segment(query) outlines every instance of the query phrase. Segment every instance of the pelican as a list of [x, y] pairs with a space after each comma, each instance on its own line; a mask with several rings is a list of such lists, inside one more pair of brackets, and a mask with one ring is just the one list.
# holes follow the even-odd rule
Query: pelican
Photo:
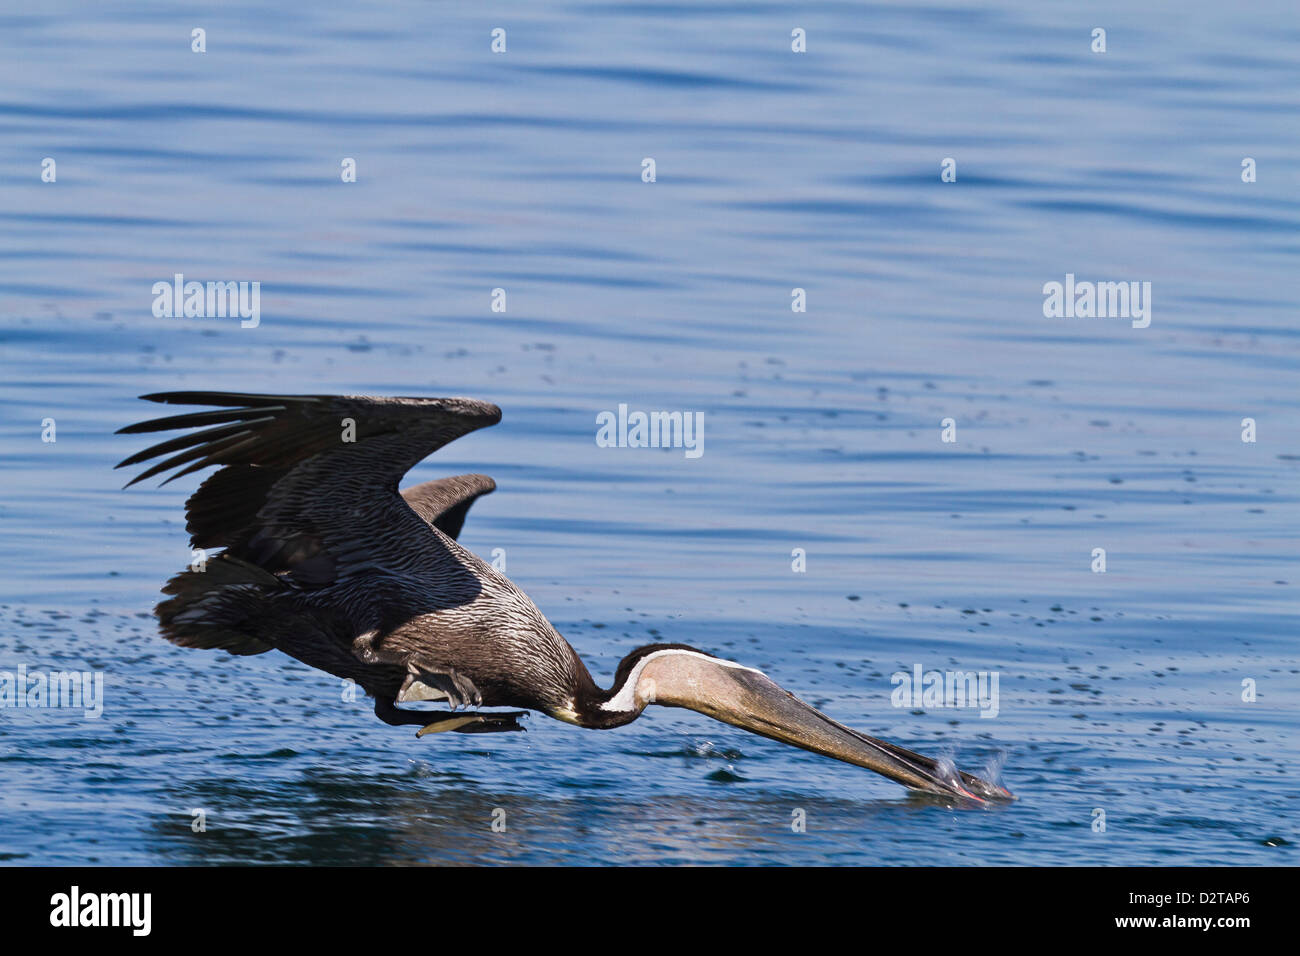
[[[478, 473], [444, 478], [399, 490], [399, 481], [418, 462], [460, 436], [501, 421], [498, 406], [474, 399], [260, 394], [177, 391], [141, 396], [151, 402], [214, 409], [158, 418], [121, 428], [119, 435], [187, 430], [123, 460], [119, 468], [160, 458], [126, 485], [175, 469], [162, 484], [217, 464], [185, 504], [192, 548], [220, 551], [168, 580], [156, 612], [163, 637], [177, 645], [251, 655], [276, 649], [314, 668], [353, 681], [374, 699], [375, 716], [389, 725], [420, 724], [419, 736], [441, 732], [476, 733], [519, 731], [524, 711], [537, 711], [582, 728], [607, 729], [629, 724], [650, 704], [687, 708], [748, 731], [871, 770], [916, 791], [979, 804], [1014, 799], [1003, 787], [834, 722], [754, 669], [682, 644], [649, 644], [625, 656], [608, 691], [598, 686], [576, 652], [518, 587], [456, 541], [470, 506], [496, 484]], [[402, 707], [417, 702], [436, 702], [445, 711]]]

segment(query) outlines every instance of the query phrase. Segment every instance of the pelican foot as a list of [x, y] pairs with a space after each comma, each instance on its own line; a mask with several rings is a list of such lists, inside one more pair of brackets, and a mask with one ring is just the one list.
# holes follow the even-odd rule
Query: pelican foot
[[416, 737], [442, 732], [481, 733], [521, 731], [526, 729], [517, 721], [527, 713], [524, 710], [498, 713], [469, 712], [463, 713], [439, 712], [427, 712], [424, 716], [434, 718], [417, 732]]
[[408, 673], [395, 699], [397, 703], [439, 700], [445, 701], [454, 709], [482, 704], [481, 694], [469, 678], [450, 668], [438, 670], [426, 669], [408, 662]]

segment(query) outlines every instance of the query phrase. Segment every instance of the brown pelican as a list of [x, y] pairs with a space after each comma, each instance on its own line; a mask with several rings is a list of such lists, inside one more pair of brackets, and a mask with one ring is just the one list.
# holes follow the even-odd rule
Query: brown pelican
[[[503, 575], [456, 541], [471, 503], [496, 485], [482, 474], [444, 478], [399, 490], [399, 480], [417, 463], [455, 438], [501, 420], [498, 406], [470, 399], [167, 392], [142, 396], [153, 402], [217, 408], [142, 422], [119, 430], [130, 434], [198, 428], [130, 456], [118, 468], [165, 456], [127, 485], [176, 468], [165, 482], [219, 464], [187, 501], [186, 512], [193, 548], [221, 552], [171, 578], [156, 610], [164, 637], [176, 644], [249, 655], [277, 649], [313, 667], [353, 681], [375, 699], [375, 714], [388, 724], [421, 724], [419, 735], [447, 731], [474, 733], [520, 730], [521, 711], [482, 711], [480, 706], [533, 709], [584, 728], [613, 728], [635, 720], [649, 703], [688, 708], [746, 730], [878, 772], [914, 790], [977, 802], [1011, 799], [1007, 790], [972, 775], [840, 725], [784, 690], [759, 671], [680, 644], [652, 644], [635, 650], [620, 663], [611, 690], [600, 689], [578, 656], [529, 599]], [[444, 711], [405, 709], [397, 705], [433, 701], [450, 706]]]

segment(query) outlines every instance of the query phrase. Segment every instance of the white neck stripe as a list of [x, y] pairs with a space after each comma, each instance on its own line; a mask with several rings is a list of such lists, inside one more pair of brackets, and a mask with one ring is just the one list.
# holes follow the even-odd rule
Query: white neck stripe
[[636, 691], [644, 667], [652, 660], [668, 655], [680, 655], [706, 660], [716, 665], [762, 674], [758, 670], [695, 651], [680, 649], [665, 649], [652, 652], [642, 657], [634, 666], [627, 679], [611, 699], [600, 705], [600, 709], [608, 711], [629, 712], [636, 709]]

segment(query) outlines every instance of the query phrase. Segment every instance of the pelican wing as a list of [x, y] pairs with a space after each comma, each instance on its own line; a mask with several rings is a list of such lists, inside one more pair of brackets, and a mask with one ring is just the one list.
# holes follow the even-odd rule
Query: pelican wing
[[[186, 503], [187, 525], [195, 548], [226, 548], [228, 553], [274, 573], [288, 573], [295, 583], [306, 586], [328, 584], [347, 572], [379, 566], [417, 572], [422, 560], [430, 560], [430, 527], [397, 492], [399, 480], [416, 463], [457, 437], [500, 420], [500, 409], [489, 403], [463, 398], [381, 398], [358, 396], [295, 396], [201, 392], [168, 392], [142, 396], [147, 400], [170, 404], [216, 406], [218, 410], [172, 416], [127, 426], [121, 434], [197, 428], [126, 458], [118, 468], [168, 456], [140, 473], [131, 483], [175, 469], [164, 483], [211, 465], [224, 466], [204, 481]], [[461, 521], [471, 499], [462, 501]]]
[[452, 539], [458, 538], [469, 508], [477, 498], [495, 490], [496, 485], [492, 478], [478, 474], [469, 474], [440, 479], [419, 484], [402, 490], [401, 494], [411, 508], [427, 522]]

